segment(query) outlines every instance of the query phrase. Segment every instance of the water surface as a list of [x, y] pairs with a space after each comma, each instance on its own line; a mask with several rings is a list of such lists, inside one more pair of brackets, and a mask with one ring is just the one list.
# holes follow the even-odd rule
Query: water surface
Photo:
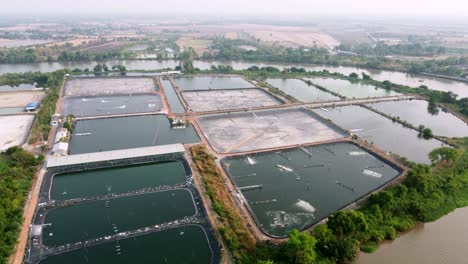
[[402, 235], [394, 241], [383, 243], [373, 254], [367, 254], [361, 253], [354, 264], [372, 264], [376, 263], [383, 264], [403, 263], [414, 264], [438, 264], [442, 263], [459, 264], [463, 264], [467, 263], [468, 255], [467, 247], [468, 241], [468, 227], [466, 223], [468, 216], [468, 206], [457, 210], [449, 214], [434, 222], [421, 225], [410, 231]]
[[184, 168], [179, 161], [168, 162], [152, 164], [123, 167], [117, 167], [104, 169], [75, 172], [54, 175], [50, 192], [50, 198], [53, 200], [63, 200], [100, 195], [125, 193], [126, 192], [165, 185], [172, 185], [185, 182], [185, 172]]
[[140, 236], [119, 240], [118, 243], [120, 250], [120, 254], [117, 254], [117, 245], [115, 241], [64, 253], [63, 254], [50, 257], [40, 262], [42, 264], [76, 264], [87, 263], [94, 264], [109, 263], [132, 264], [136, 261], [140, 264], [167, 263], [169, 264], [188, 263], [186, 264], [212, 263], [213, 254], [207, 240], [207, 237], [202, 227], [190, 225]]
[[428, 102], [423, 100], [411, 100], [409, 101], [405, 101], [385, 102], [372, 104], [368, 104], [369, 106], [382, 112], [404, 120], [417, 127], [420, 125], [430, 128], [435, 135], [451, 137], [468, 137], [468, 124], [450, 113], [445, 112], [439, 109], [431, 113], [428, 108]]
[[315, 87], [307, 85], [305, 82], [297, 79], [267, 79], [266, 81], [271, 85], [277, 88], [300, 101], [305, 102], [310, 102], [329, 101], [340, 100], [340, 98], [330, 93], [322, 91]]
[[[401, 173], [363, 149], [351, 143], [337, 143], [318, 146], [264, 153], [225, 159], [223, 164], [231, 178], [239, 188], [252, 209], [260, 226], [270, 235], [279, 236], [286, 236], [288, 232], [294, 229], [301, 230], [324, 219], [331, 214], [381, 186]], [[374, 176], [368, 175], [375, 172]]]
[[407, 128], [402, 125], [369, 110], [358, 106], [344, 106], [346, 107], [327, 108], [326, 110], [318, 109], [313, 111], [328, 119], [340, 126], [353, 132], [363, 139], [374, 144], [378, 147], [387, 151], [392, 152], [407, 158], [412, 161], [427, 164], [431, 164], [428, 155], [433, 149], [443, 146], [443, 143], [434, 139], [427, 140], [418, 136], [418, 132], [414, 130]]
[[180, 143], [196, 143], [200, 140], [193, 126], [189, 124], [186, 128], [181, 128], [173, 129], [165, 115], [147, 115], [145, 116], [122, 117], [114, 118], [104, 118], [98, 119], [77, 121], [70, 144], [70, 154], [76, 154], [123, 149], [162, 145]]

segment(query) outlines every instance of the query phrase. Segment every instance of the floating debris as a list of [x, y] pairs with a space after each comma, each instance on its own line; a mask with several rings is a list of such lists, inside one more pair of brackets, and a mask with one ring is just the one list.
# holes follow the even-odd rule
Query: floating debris
[[345, 184], [338, 181], [336, 181], [336, 184], [350, 191], [355, 192], [355, 188], [348, 186]]

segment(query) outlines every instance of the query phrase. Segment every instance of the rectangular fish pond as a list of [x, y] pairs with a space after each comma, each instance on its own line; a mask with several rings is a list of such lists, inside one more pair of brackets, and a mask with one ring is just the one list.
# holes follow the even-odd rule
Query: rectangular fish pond
[[314, 86], [310, 86], [301, 80], [295, 79], [267, 79], [266, 82], [271, 85], [279, 89], [285, 93], [295, 98], [300, 101], [305, 102], [310, 102], [331, 101], [340, 100], [340, 98], [330, 93], [323, 91], [319, 89]]
[[443, 146], [443, 143], [435, 139], [425, 139], [419, 136], [417, 131], [406, 127], [383, 116], [359, 106], [345, 106], [339, 107], [313, 110], [315, 112], [357, 135], [367, 141], [386, 151], [392, 152], [415, 162], [426, 164], [431, 164], [428, 155], [433, 149]]
[[336, 93], [346, 97], [347, 98], [365, 98], [378, 97], [395, 96], [400, 94], [390, 90], [382, 89], [374, 86], [357, 83], [352, 83], [346, 80], [337, 79], [331, 78], [306, 78], [314, 84], [318, 85]]
[[430, 128], [435, 135], [451, 137], [468, 137], [468, 124], [452, 114], [445, 112], [441, 109], [431, 109], [428, 107], [429, 103], [424, 100], [406, 100], [404, 101], [384, 102], [369, 104], [367, 105], [379, 111], [394, 117], [398, 117], [417, 127], [420, 125]]
[[43, 244], [48, 246], [59, 245], [111, 235], [119, 232], [123, 232], [176, 220], [195, 215], [197, 211], [191, 192], [187, 189], [164, 191], [118, 198], [93, 201], [70, 206], [56, 208], [49, 211], [45, 217], [44, 222], [51, 225], [44, 226], [42, 240]]
[[40, 264], [76, 264], [87, 263], [91, 264], [114, 263], [133, 263], [146, 264], [161, 263], [176, 264], [180, 263], [195, 264], [201, 263], [206, 264], [217, 264], [214, 259], [213, 250], [208, 241], [207, 235], [202, 227], [194, 225], [190, 225], [129, 238], [118, 240], [118, 242], [109, 242], [95, 246], [88, 247], [72, 251], [49, 257], [41, 261]]
[[194, 77], [187, 77], [173, 78], [173, 82], [179, 89], [184, 91], [189, 90], [201, 90], [224, 89], [254, 88], [254, 85], [240, 77], [234, 76], [196, 76]]
[[197, 112], [221, 110], [242, 109], [248, 109], [260, 107], [279, 105], [283, 103], [277, 98], [261, 89], [255, 88], [256, 89], [241, 89], [202, 91], [187, 91], [182, 93], [183, 98], [191, 110]]
[[259, 153], [246, 156], [238, 156], [226, 158], [221, 161], [225, 170], [243, 197], [260, 228], [268, 235], [278, 237], [285, 237], [289, 231], [295, 229], [303, 230], [317, 223], [335, 212], [359, 199], [369, 193], [381, 187], [399, 175], [400, 171], [379, 158], [354, 144], [345, 142], [291, 149], [274, 152]]
[[70, 144], [70, 154], [78, 154], [94, 152], [151, 146], [180, 143], [198, 143], [200, 139], [192, 125], [188, 124], [186, 128], [172, 128], [170, 123], [167, 117], [163, 115], [147, 115], [145, 116], [119, 117], [113, 118], [105, 118], [77, 121], [75, 127]]
[[62, 115], [67, 116], [71, 114], [77, 117], [97, 116], [134, 113], [153, 112], [160, 111], [163, 107], [161, 97], [157, 94], [152, 95], [135, 95], [117, 96], [95, 97], [80, 97], [64, 98], [63, 100]]
[[49, 194], [51, 200], [64, 200], [101, 195], [130, 192], [131, 191], [167, 185], [174, 185], [186, 182], [186, 172], [181, 162], [177, 161], [164, 162], [131, 166], [107, 168], [101, 169], [57, 174], [53, 176]]
[[348, 134], [332, 124], [324, 120], [312, 112], [306, 109], [299, 108], [297, 109], [285, 109], [267, 110], [246, 112], [227, 114], [209, 115], [198, 118], [197, 121], [205, 136], [213, 148], [219, 153], [236, 153], [240, 152], [302, 144], [334, 140], [346, 137]]

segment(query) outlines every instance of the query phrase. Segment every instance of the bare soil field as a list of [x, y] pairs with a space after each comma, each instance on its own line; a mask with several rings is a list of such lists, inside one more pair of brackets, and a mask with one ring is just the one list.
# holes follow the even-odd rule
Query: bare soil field
[[277, 99], [260, 89], [243, 89], [241, 90], [229, 90], [207, 91], [203, 91], [183, 92], [182, 95], [191, 110], [197, 112], [220, 110], [243, 109], [249, 109], [259, 107], [277, 105], [282, 103]]
[[35, 117], [34, 115], [13, 115], [11, 116], [0, 116], [0, 151], [3, 151], [13, 146], [20, 145], [24, 143], [29, 133], [32, 124]]
[[43, 99], [45, 95], [45, 91], [22, 91], [18, 92], [4, 92], [0, 93], [0, 106], [1, 108], [12, 107], [23, 107], [30, 102], [39, 102]]
[[193, 48], [198, 55], [202, 55], [203, 53], [208, 51], [210, 46], [212, 42], [211, 40], [197, 39], [182, 37], [177, 40], [176, 43], [179, 47], [185, 49], [191, 47]]

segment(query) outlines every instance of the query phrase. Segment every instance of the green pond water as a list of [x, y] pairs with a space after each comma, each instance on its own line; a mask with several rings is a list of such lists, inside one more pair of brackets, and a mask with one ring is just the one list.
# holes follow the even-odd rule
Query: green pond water
[[172, 162], [168, 162], [136, 166], [111, 168], [105, 169], [75, 172], [55, 175], [53, 178], [50, 194], [51, 200], [63, 200], [100, 195], [104, 195], [110, 193], [118, 194], [140, 189], [165, 185], [172, 185], [185, 182], [185, 171], [183, 165], [179, 162], [176, 161]]
[[194, 215], [196, 212], [191, 194], [188, 190], [174, 190], [126, 197], [107, 200], [96, 201], [72, 206], [54, 209], [47, 214], [43, 222], [52, 224], [43, 228], [43, 245], [58, 245], [110, 235], [175, 220]]
[[70, 154], [77, 154], [104, 151], [151, 146], [180, 143], [195, 143], [201, 141], [191, 124], [183, 129], [175, 129], [171, 128], [169, 121], [165, 115], [148, 115], [146, 116], [140, 116], [84, 120], [76, 122], [74, 133], [71, 140], [69, 150]]
[[[118, 241], [118, 248], [116, 242], [111, 242], [64, 253], [63, 254], [50, 257], [40, 262], [42, 264], [75, 264], [88, 263], [92, 264], [111, 263], [117, 263], [126, 264], [137, 263], [141, 264], [164, 263], [174, 264], [183, 263], [191, 263], [196, 264], [200, 263], [207, 264], [212, 263], [212, 253], [208, 243], [206, 235], [203, 229], [198, 226], [186, 226], [121, 240]], [[120, 254], [116, 254], [119, 247], [120, 249]]]
[[174, 78], [173, 80], [175, 84], [182, 90], [199, 90], [222, 89], [230, 89], [247, 88], [251, 88], [255, 86], [240, 77], [222, 77], [204, 76], [199, 77], [190, 77]]
[[[354, 144], [348, 143], [338, 143], [297, 149], [286, 150], [279, 152], [272, 152], [229, 158], [222, 161], [223, 165], [235, 184], [239, 188], [253, 211], [258, 223], [268, 234], [276, 236], [286, 236], [288, 232], [294, 229], [303, 229], [322, 220], [329, 215], [344, 207], [399, 175], [398, 171]], [[260, 188], [251, 187], [259, 185], [263, 186]]]
[[161, 110], [162, 106], [162, 101], [159, 95], [155, 94], [156, 95], [142, 95], [120, 96], [87, 97], [82, 97], [64, 98], [63, 103], [62, 114], [65, 116], [72, 114], [77, 117], [88, 116], [96, 116], [120, 114], [138, 113], [147, 112], [156, 112]]
[[164, 91], [169, 104], [170, 110], [174, 113], [182, 113], [186, 112], [184, 107], [180, 101], [170, 81], [168, 80], [161, 79], [161, 83], [163, 87], [162, 87]]
[[331, 93], [325, 92], [313, 86], [308, 85], [303, 81], [296, 79], [267, 79], [266, 82], [300, 101], [305, 102], [310, 102], [329, 101], [340, 100], [340, 98], [333, 95]]
[[337, 93], [348, 98], [362, 98], [375, 97], [394, 96], [399, 94], [395, 92], [388, 90], [378, 88], [370, 85], [366, 85], [358, 83], [352, 83], [346, 80], [335, 79], [331, 78], [307, 78], [312, 82], [329, 90]]
[[434, 139], [425, 139], [418, 136], [419, 132], [405, 127], [400, 124], [362, 107], [356, 106], [344, 106], [346, 107], [327, 108], [326, 111], [319, 109], [313, 111], [330, 120], [340, 126], [351, 131], [363, 139], [375, 144], [378, 147], [387, 151], [392, 152], [407, 158], [412, 161], [427, 164], [431, 164], [428, 155], [433, 149], [443, 146], [443, 143]]
[[431, 129], [433, 134], [442, 136], [453, 137], [468, 137], [468, 124], [450, 113], [445, 112], [441, 109], [437, 109], [431, 113], [428, 109], [428, 102], [423, 100], [412, 100], [410, 101], [404, 101], [386, 102], [371, 104], [367, 105], [375, 109], [406, 121], [416, 126], [423, 125]]

